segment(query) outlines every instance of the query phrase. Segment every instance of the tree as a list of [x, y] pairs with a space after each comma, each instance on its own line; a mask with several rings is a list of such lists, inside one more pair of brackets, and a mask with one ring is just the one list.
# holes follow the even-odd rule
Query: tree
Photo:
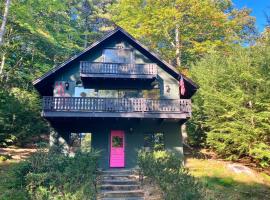
[[[106, 27], [107, 23], [101, 23], [97, 26], [94, 33], [94, 26], [88, 27], [88, 31], [89, 37], [85, 38], [85, 26], [82, 11], [80, 10], [82, 1], [76, 0], [67, 0], [63, 1], [59, 0], [54, 1], [40, 0], [26, 0], [28, 1], [13, 0], [9, 8], [8, 21], [5, 26], [4, 44], [1, 48], [0, 83], [0, 143], [7, 143], [11, 145], [12, 141], [18, 144], [22, 144], [33, 136], [48, 132], [48, 125], [40, 116], [40, 104], [38, 103], [38, 95], [35, 91], [31, 82], [54, 66], [59, 64], [72, 55], [82, 50], [85, 44], [89, 44], [101, 35], [96, 33], [102, 28]], [[103, 13], [102, 9], [106, 10], [106, 4], [102, 1], [89, 1], [90, 3], [99, 2], [94, 6], [101, 6], [100, 9], [93, 8], [89, 16], [91, 23], [100, 20]], [[0, 8], [4, 10], [5, 5], [0, 4]]]
[[269, 63], [270, 57], [270, 45], [263, 47], [261, 46], [256, 46], [249, 48], [245, 48], [241, 47], [235, 48], [225, 56], [223, 53], [214, 53], [206, 57], [196, 64], [192, 66], [191, 73], [194, 80], [198, 82], [201, 87], [197, 95], [194, 100], [196, 114], [195, 119], [199, 119], [193, 125], [193, 131], [198, 131], [206, 133], [206, 144], [220, 155], [233, 160], [246, 156], [251, 157], [258, 162], [264, 167], [270, 166], [270, 95], [269, 91], [270, 85], [270, 67]]
[[149, 46], [156, 51], [176, 67], [180, 67], [196, 60], [212, 50], [222, 50], [227, 48], [233, 43], [242, 43], [251, 40], [255, 33], [254, 23], [255, 19], [249, 15], [251, 10], [244, 9], [240, 10], [234, 9], [231, 0], [225, 0], [220, 1], [204, 0], [200, 1], [192, 0], [168, 0], [164, 1], [158, 0], [121, 0], [112, 6], [111, 10], [114, 22], [124, 28], [134, 36]]

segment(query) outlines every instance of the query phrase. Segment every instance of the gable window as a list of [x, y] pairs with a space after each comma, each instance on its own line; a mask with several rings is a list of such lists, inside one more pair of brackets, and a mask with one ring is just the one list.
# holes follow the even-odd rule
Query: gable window
[[104, 57], [104, 62], [115, 63], [131, 63], [132, 59], [132, 51], [129, 49], [122, 49], [114, 48], [116, 49], [110, 48], [112, 49], [104, 49], [103, 53]]

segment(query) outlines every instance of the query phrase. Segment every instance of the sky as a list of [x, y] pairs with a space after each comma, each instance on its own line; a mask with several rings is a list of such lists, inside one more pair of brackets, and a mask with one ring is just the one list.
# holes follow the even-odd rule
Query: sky
[[251, 15], [256, 17], [256, 23], [257, 27], [260, 32], [263, 31], [264, 28], [266, 23], [265, 13], [268, 13], [270, 17], [270, 0], [233, 0], [235, 7], [240, 8], [246, 7], [252, 9], [252, 11]]

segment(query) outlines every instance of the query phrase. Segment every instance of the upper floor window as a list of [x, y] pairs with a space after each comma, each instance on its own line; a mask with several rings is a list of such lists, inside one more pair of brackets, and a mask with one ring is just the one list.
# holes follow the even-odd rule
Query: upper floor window
[[104, 62], [115, 63], [131, 63], [132, 59], [132, 51], [129, 49], [114, 48], [116, 49], [111, 48], [113, 49], [104, 49], [103, 53], [104, 57]]

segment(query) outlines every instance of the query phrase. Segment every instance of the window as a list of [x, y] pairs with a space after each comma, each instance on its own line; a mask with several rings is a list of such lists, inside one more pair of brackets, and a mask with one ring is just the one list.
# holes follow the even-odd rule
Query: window
[[86, 89], [83, 87], [75, 87], [75, 92], [74, 96], [77, 97], [95, 97], [97, 96], [97, 92], [93, 89]]
[[103, 53], [104, 55], [104, 60], [105, 62], [114, 63], [131, 63], [132, 57], [132, 51], [128, 49], [105, 49]]
[[92, 134], [90, 133], [72, 133], [70, 134], [69, 143], [70, 149], [70, 153], [74, 153], [78, 150], [80, 149], [83, 152], [90, 152], [91, 150], [91, 142]]
[[144, 147], [149, 149], [152, 150], [156, 151], [163, 150], [165, 149], [164, 138], [164, 134], [162, 133], [149, 133], [144, 135]]
[[112, 147], [120, 147], [118, 148], [123, 147], [123, 138], [118, 136], [113, 136], [112, 141]]

